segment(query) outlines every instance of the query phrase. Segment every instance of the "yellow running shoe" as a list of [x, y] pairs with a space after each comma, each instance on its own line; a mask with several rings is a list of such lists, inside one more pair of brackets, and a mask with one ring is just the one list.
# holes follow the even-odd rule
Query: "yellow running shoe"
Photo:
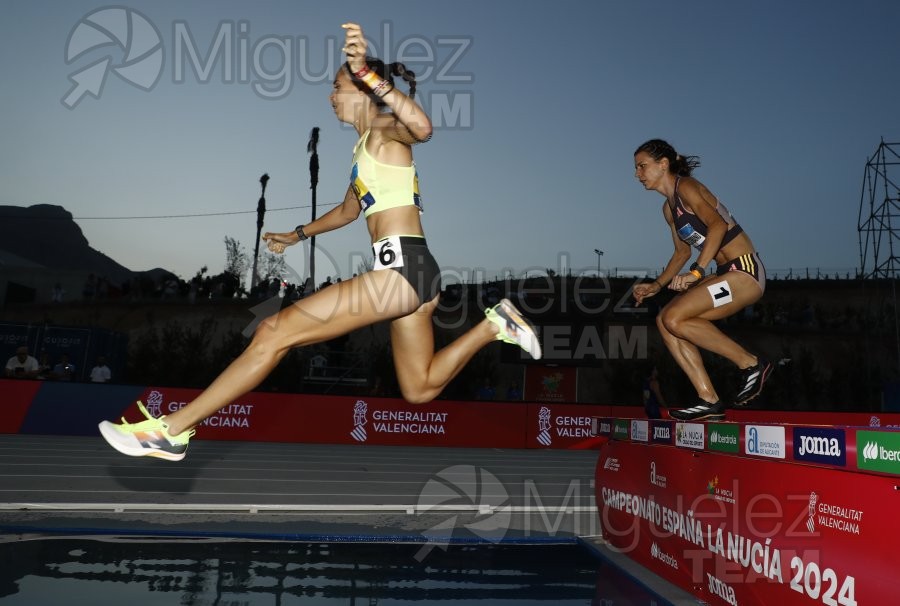
[[166, 417], [154, 418], [139, 400], [136, 404], [147, 420], [134, 424], [129, 423], [123, 417], [121, 425], [105, 421], [99, 424], [100, 433], [109, 444], [118, 451], [129, 456], [151, 456], [174, 461], [178, 461], [184, 458], [190, 438], [196, 433], [194, 429], [188, 430], [172, 437], [168, 431], [168, 425], [162, 420]]
[[512, 302], [507, 299], [503, 299], [493, 307], [485, 310], [486, 318], [500, 328], [496, 339], [508, 343], [518, 345], [532, 356], [535, 360], [539, 360], [542, 355], [541, 347], [533, 325], [528, 320], [524, 318]]

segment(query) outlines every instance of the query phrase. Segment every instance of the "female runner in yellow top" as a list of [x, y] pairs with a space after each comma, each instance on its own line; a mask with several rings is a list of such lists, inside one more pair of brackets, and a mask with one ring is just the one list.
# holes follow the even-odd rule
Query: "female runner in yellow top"
[[[261, 383], [291, 348], [323, 342], [382, 320], [389, 320], [392, 348], [399, 385], [404, 399], [415, 404], [433, 400], [480, 349], [496, 339], [517, 344], [538, 360], [542, 352], [533, 328], [507, 299], [486, 311], [486, 318], [445, 348], [435, 353], [432, 318], [441, 288], [439, 267], [429, 252], [420, 220], [421, 204], [411, 146], [431, 139], [432, 124], [420, 105], [414, 101], [415, 79], [402, 64], [391, 64], [390, 75], [381, 61], [366, 57], [367, 45], [359, 25], [344, 23], [346, 61], [334, 79], [330, 100], [339, 121], [352, 125], [360, 136], [354, 151], [349, 185], [343, 203], [314, 221], [285, 233], [265, 233], [268, 249], [278, 253], [310, 236], [322, 234], [345, 226], [364, 213], [375, 256], [374, 270], [322, 289], [261, 322], [248, 348], [202, 393], [188, 405], [164, 417], [152, 418], [139, 401], [138, 405], [148, 419], [137, 424], [101, 422], [100, 432], [112, 446], [124, 454], [182, 460], [196, 425]], [[410, 84], [409, 96], [394, 87], [391, 75], [400, 76]]]

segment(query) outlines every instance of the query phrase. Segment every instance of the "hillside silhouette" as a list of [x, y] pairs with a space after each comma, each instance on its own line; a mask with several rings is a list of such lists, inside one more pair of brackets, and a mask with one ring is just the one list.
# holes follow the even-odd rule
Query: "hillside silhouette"
[[10, 206], [0, 206], [0, 250], [50, 269], [89, 272], [107, 278], [116, 283], [126, 283], [138, 275], [171, 273], [158, 268], [147, 272], [135, 272], [125, 267], [106, 255], [92, 248], [80, 228], [73, 219], [73, 215], [61, 206], [42, 204], [28, 207]]

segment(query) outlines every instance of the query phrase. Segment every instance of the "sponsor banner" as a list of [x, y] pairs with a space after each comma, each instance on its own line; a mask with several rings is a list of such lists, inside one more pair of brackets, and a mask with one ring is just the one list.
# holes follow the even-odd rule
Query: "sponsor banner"
[[655, 420], [650, 422], [650, 430], [651, 434], [650, 438], [653, 443], [670, 445], [674, 444], [675, 435], [674, 428], [674, 423], [670, 421], [663, 421]]
[[649, 481], [650, 485], [660, 488], [666, 488], [668, 484], [667, 476], [659, 471], [655, 460], [651, 460], [650, 465]]
[[[492, 403], [437, 400], [427, 404], [414, 405], [398, 399], [274, 394], [252, 392], [221, 409], [198, 426], [199, 439], [316, 443], [521, 448], [582, 448], [599, 446], [591, 431], [591, 418], [601, 411], [601, 407], [570, 405], [523, 405], [519, 403]], [[148, 388], [141, 397], [150, 412], [156, 416], [173, 413], [198, 395], [198, 389]], [[139, 421], [137, 407], [129, 406], [123, 414], [131, 421]]]
[[794, 461], [845, 467], [847, 459], [846, 454], [847, 443], [844, 429], [820, 427], [793, 427], [792, 432], [792, 453]]
[[125, 367], [125, 351], [127, 347], [127, 338], [124, 334], [100, 329], [73, 328], [44, 325], [37, 326], [0, 323], [0, 359], [5, 363], [15, 352], [19, 346], [27, 346], [31, 355], [41, 362], [42, 354], [47, 354], [51, 368], [61, 361], [62, 354], [67, 354], [69, 363], [74, 367], [74, 379], [83, 381], [87, 380], [98, 355], [104, 355], [113, 371], [113, 376], [118, 380]]
[[786, 448], [785, 427], [781, 426], [747, 425], [744, 428], [744, 435], [745, 455], [782, 459], [786, 459]]
[[[851, 605], [896, 603], [895, 567], [889, 551], [900, 538], [893, 499], [895, 478], [831, 467], [819, 467], [768, 458], [744, 458], [716, 452], [698, 452], [682, 448], [652, 446], [635, 442], [609, 441], [601, 450], [595, 481], [603, 536], [613, 547], [709, 604], [780, 604], [803, 605], [828, 604]], [[884, 437], [881, 433], [860, 439], [860, 444]]]
[[530, 404], [526, 406], [528, 423], [527, 428], [527, 447], [532, 448], [575, 448], [600, 446], [593, 430], [593, 417], [603, 411], [602, 407], [579, 405], [553, 404]]
[[739, 447], [740, 425], [732, 423], [710, 423], [707, 428], [709, 433], [708, 448], [711, 450], [735, 454], [739, 453], [740, 449]]
[[604, 456], [602, 453], [598, 461], [598, 468], [602, 468], [605, 472], [618, 473], [623, 465], [617, 457]]
[[809, 426], [820, 425], [846, 427], [900, 428], [900, 414], [896, 413], [846, 412], [824, 412], [814, 411], [805, 412], [789, 411], [728, 409], [727, 416], [729, 421], [744, 423], [805, 425]]
[[525, 377], [523, 387], [524, 400], [531, 402], [554, 403], [577, 403], [577, 368], [571, 367], [528, 365], [525, 370]]
[[[29, 354], [38, 359], [40, 354], [39, 341], [39, 337], [40, 327], [27, 324], [14, 324], [0, 323], [0, 360], [4, 365], [8, 359], [15, 355], [16, 350], [21, 346], [25, 346], [29, 348]], [[51, 360], [55, 363], [57, 360]]]
[[613, 422], [613, 439], [622, 440], [628, 440], [630, 435], [630, 423], [628, 420], [620, 419], [615, 419]]
[[630, 440], [647, 443], [649, 440], [649, 420], [642, 420], [636, 419], [631, 421], [630, 432]]
[[595, 435], [605, 437], [611, 437], [612, 435], [613, 419], [608, 417], [594, 417], [594, 431]]
[[861, 469], [896, 475], [900, 475], [900, 432], [890, 431], [881, 431], [877, 432], [860, 430], [856, 432], [857, 467]]
[[676, 445], [680, 447], [703, 450], [705, 444], [705, 425], [700, 423], [688, 423], [678, 422], [676, 425]]
[[74, 366], [74, 378], [82, 380], [89, 376], [90, 368], [86, 368], [89, 363], [93, 367], [94, 361], [88, 359], [88, 349], [91, 339], [92, 330], [88, 329], [58, 327], [48, 326], [41, 332], [40, 349], [49, 353], [51, 358], [51, 364], [55, 365], [60, 362], [63, 354], [67, 355], [70, 364]]
[[[525, 420], [522, 404], [439, 401], [416, 406], [396, 399], [334, 396], [290, 395], [251, 392], [216, 412], [197, 427], [199, 439], [277, 442], [430, 446], [503, 447], [524, 448]], [[148, 388], [142, 396], [144, 403], [153, 415], [168, 414], [184, 406], [199, 394], [199, 390], [174, 388]], [[139, 421], [137, 408], [131, 405], [122, 413], [131, 421]]]

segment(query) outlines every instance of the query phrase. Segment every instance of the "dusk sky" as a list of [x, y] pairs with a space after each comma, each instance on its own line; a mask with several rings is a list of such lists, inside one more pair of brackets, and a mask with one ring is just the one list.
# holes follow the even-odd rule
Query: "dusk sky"
[[[375, 53], [389, 60], [401, 59], [420, 75], [419, 94], [437, 129], [431, 141], [414, 149], [425, 210], [423, 220], [429, 243], [442, 268], [467, 278], [482, 268], [486, 277], [548, 268], [587, 272], [617, 268], [657, 271], [671, 257], [672, 245], [658, 194], [644, 191], [634, 177], [633, 152], [646, 139], [660, 137], [703, 162], [695, 175], [725, 202], [752, 239], [772, 274], [805, 267], [845, 273], [860, 265], [857, 222], [865, 165], [882, 141], [900, 143], [900, 3], [893, 0], [716, 1], [516, 2], [461, 0], [455, 2], [173, 1], [134, 0], [115, 5], [80, 1], [4, 0], [0, 29], [0, 205], [60, 204], [73, 214], [91, 245], [132, 270], [166, 267], [187, 280], [203, 265], [218, 274], [225, 262], [224, 236], [231, 236], [253, 251], [260, 175], [269, 173], [265, 230], [286, 231], [311, 218], [307, 142], [312, 127], [320, 127], [319, 215], [343, 199], [355, 133], [338, 123], [327, 100], [339, 61], [343, 21], [360, 22]], [[352, 226], [318, 237], [317, 278], [351, 275], [369, 250], [363, 216]], [[305, 278], [304, 256], [298, 246], [288, 250], [287, 263]]]

